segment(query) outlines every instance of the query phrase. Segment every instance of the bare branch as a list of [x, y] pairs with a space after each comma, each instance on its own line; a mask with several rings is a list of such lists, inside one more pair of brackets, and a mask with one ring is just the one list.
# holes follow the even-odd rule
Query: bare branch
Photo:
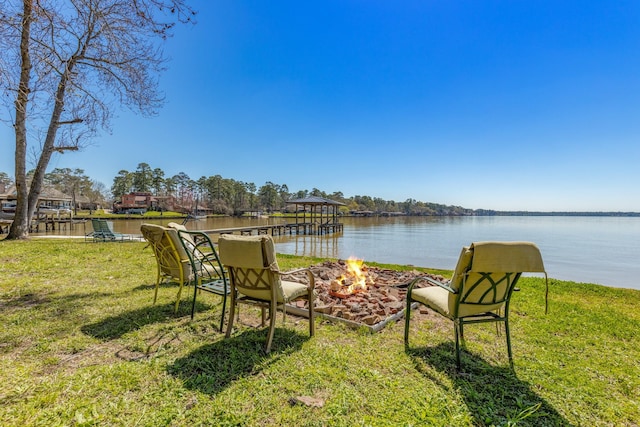
[[79, 118], [75, 118], [75, 119], [64, 121], [59, 121], [56, 123], [58, 126], [63, 125], [67, 125], [81, 123], [83, 122], [83, 120]]
[[[37, 162], [30, 188], [19, 195], [18, 202], [21, 219], [13, 223], [27, 224], [37, 202], [45, 171], [53, 154], [79, 150], [88, 145], [100, 128], [109, 130], [109, 121], [116, 106], [123, 105], [144, 114], [152, 114], [162, 105], [163, 97], [158, 91], [157, 75], [163, 71], [164, 58], [158, 43], [170, 36], [176, 22], [194, 22], [195, 12], [182, 0], [7, 0], [0, 2], [0, 100], [10, 112], [10, 120], [0, 117], [13, 125], [16, 133], [16, 184], [26, 189], [25, 171], [26, 153], [33, 153]], [[23, 227], [9, 235], [28, 233], [28, 227]], [[27, 138], [35, 139], [28, 147]]]
[[62, 154], [65, 151], [77, 151], [80, 149], [76, 146], [56, 146], [52, 148], [55, 151]]

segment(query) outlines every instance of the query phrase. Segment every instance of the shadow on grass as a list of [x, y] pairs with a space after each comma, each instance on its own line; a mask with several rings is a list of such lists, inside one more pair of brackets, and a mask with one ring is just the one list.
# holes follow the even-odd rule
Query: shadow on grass
[[[176, 293], [179, 287], [179, 283], [175, 281], [171, 280], [163, 280], [159, 285], [159, 293], [163, 289], [175, 289]], [[151, 282], [147, 283], [144, 283], [134, 287], [131, 291], [143, 291], [147, 292], [149, 291], [153, 291], [155, 287], [155, 282]], [[190, 284], [188, 284], [183, 287], [183, 293], [188, 289], [192, 289]]]
[[[104, 340], [117, 339], [128, 333], [139, 329], [150, 324], [163, 322], [186, 316], [190, 316], [191, 310], [191, 301], [182, 301], [179, 307], [178, 313], [174, 315], [174, 303], [170, 303], [165, 305], [150, 305], [141, 309], [124, 312], [81, 327], [82, 332], [99, 339]], [[201, 313], [212, 308], [209, 304], [201, 303], [196, 301], [196, 317], [200, 311]], [[218, 325], [219, 317], [218, 320], [214, 320], [215, 325]]]
[[453, 343], [443, 343], [437, 346], [408, 348], [406, 352], [411, 358], [417, 370], [436, 384], [440, 382], [430, 371], [429, 367], [446, 374], [450, 377], [455, 388], [463, 399], [474, 420], [474, 425], [558, 426], [572, 426], [549, 403], [535, 392], [530, 384], [519, 379], [509, 367], [493, 366], [477, 355], [470, 354], [467, 350], [461, 352], [462, 362], [462, 372], [456, 372], [455, 348]]
[[[205, 294], [207, 298], [218, 301], [221, 305], [223, 300], [220, 295], [214, 294], [208, 292], [198, 291], [196, 299], [196, 311], [203, 309], [208, 309], [211, 307], [204, 302], [201, 307], [201, 297]], [[179, 313], [183, 310], [182, 304], [185, 304], [185, 299], [188, 299], [188, 309], [190, 313], [192, 303], [194, 295], [194, 290], [192, 284], [188, 284], [183, 287], [181, 299], [181, 305]], [[160, 283], [158, 289], [158, 297], [165, 294], [165, 292], [173, 292], [177, 293], [179, 287], [179, 283], [174, 281], [165, 281]], [[155, 283], [151, 283], [149, 284], [142, 284], [132, 288], [132, 291], [137, 292], [142, 291], [149, 292], [153, 295]], [[173, 294], [174, 298], [177, 294]]]
[[302, 345], [309, 337], [288, 329], [276, 329], [271, 351], [268, 355], [263, 352], [268, 328], [246, 330], [240, 334], [199, 348], [183, 358], [177, 360], [167, 368], [169, 374], [181, 379], [185, 387], [212, 395], [219, 393], [234, 381], [244, 377], [256, 375], [281, 356], [298, 351]]
[[109, 294], [101, 292], [89, 293], [78, 293], [60, 296], [56, 295], [52, 292], [33, 293], [29, 292], [16, 297], [7, 299], [6, 301], [0, 301], [0, 311], [13, 311], [25, 309], [31, 309], [35, 307], [47, 307], [55, 305], [58, 316], [61, 309], [63, 312], [72, 311], [77, 306], [79, 301], [88, 300], [93, 300], [98, 297], [108, 296]]

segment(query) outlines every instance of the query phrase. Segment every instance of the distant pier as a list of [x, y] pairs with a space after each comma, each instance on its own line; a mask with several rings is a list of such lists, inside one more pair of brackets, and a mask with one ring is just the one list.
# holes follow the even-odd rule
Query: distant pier
[[[86, 219], [78, 220], [68, 217], [59, 218], [49, 215], [34, 216], [29, 227], [29, 232], [38, 233], [42, 231], [46, 232], [51, 231], [58, 231], [73, 230], [76, 225], [85, 223]], [[0, 234], [4, 234], [8, 233], [10, 227], [13, 222], [13, 219], [0, 219]]]
[[343, 223], [299, 223], [272, 225], [259, 225], [244, 227], [238, 227], [207, 230], [202, 231], [208, 234], [230, 234], [251, 235], [269, 234], [273, 236], [282, 235], [321, 235], [336, 232], [341, 232], [343, 229]]

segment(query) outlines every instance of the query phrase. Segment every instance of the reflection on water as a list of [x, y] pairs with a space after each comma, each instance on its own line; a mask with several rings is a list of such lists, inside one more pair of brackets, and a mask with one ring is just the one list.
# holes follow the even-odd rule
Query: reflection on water
[[[392, 218], [374, 217], [370, 218], [343, 218], [345, 226], [342, 233], [319, 236], [286, 235], [274, 237], [277, 250], [282, 253], [328, 258], [346, 258], [353, 256], [371, 261], [450, 269], [455, 266], [461, 247], [475, 241], [491, 240], [534, 241], [541, 250], [549, 276], [558, 279], [640, 289], [640, 282], [636, 281], [640, 274], [640, 245], [640, 218], [586, 217], [403, 217]], [[232, 218], [222, 217], [187, 222], [188, 229], [209, 230], [225, 228], [283, 224], [288, 220], [280, 218]], [[114, 228], [116, 232], [140, 235], [141, 219], [114, 220]], [[74, 230], [57, 231], [49, 234], [84, 235], [92, 230], [89, 222], [85, 225], [76, 225]], [[161, 219], [152, 222], [164, 225], [172, 221], [181, 222], [181, 220]]]

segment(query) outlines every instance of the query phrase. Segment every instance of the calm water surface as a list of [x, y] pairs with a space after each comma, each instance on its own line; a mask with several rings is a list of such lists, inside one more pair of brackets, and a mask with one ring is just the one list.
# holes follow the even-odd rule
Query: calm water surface
[[[541, 251], [549, 277], [579, 282], [596, 283], [610, 286], [640, 289], [640, 218], [542, 216], [544, 217], [452, 217], [418, 218], [410, 217], [388, 218], [343, 218], [344, 232], [325, 236], [274, 236], [277, 251], [282, 253], [330, 258], [346, 258], [353, 256], [370, 261], [449, 269], [454, 268], [462, 246], [474, 241], [493, 240], [519, 240], [536, 242]], [[267, 224], [286, 223], [284, 219], [261, 219], [209, 218], [187, 223], [190, 229], [206, 230]], [[139, 235], [141, 220], [120, 220], [114, 222], [115, 231]], [[89, 223], [84, 231], [82, 226], [70, 233], [77, 234], [92, 231]], [[158, 221], [164, 225], [171, 221]]]

